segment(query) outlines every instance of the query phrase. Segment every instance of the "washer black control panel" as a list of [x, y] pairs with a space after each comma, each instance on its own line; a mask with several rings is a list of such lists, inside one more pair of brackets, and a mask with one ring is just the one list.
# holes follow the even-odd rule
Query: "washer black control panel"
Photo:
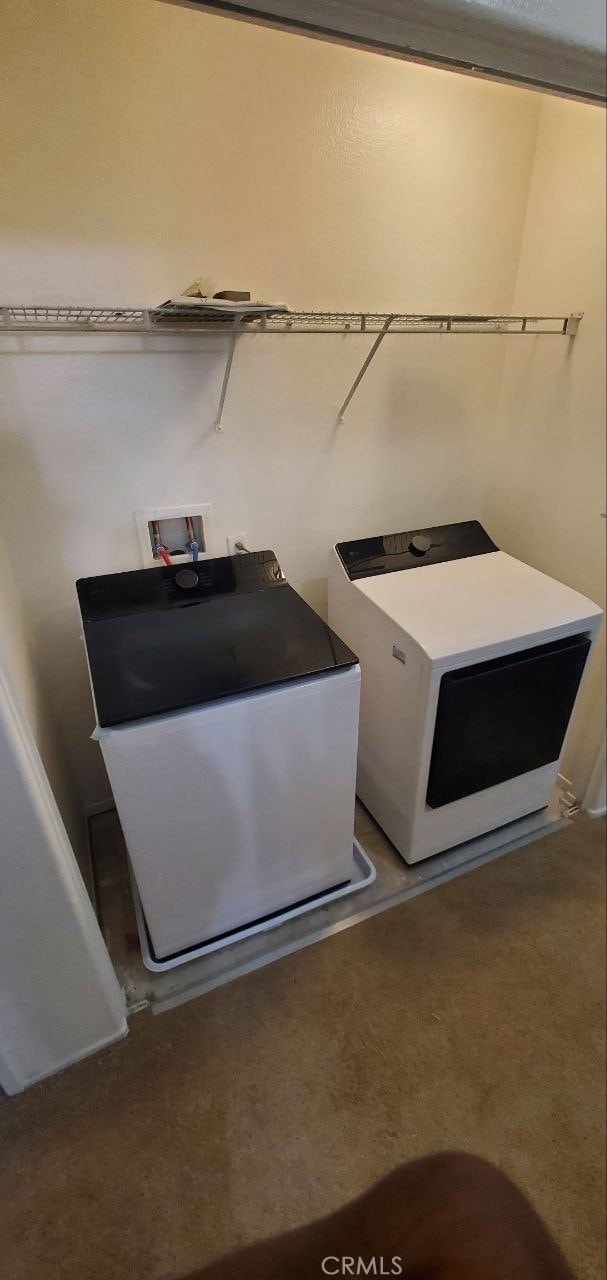
[[152, 568], [80, 579], [76, 584], [83, 621], [90, 622], [103, 618], [159, 610], [172, 609], [221, 596], [248, 594], [286, 585], [286, 579], [273, 551], [269, 550], [212, 559], [201, 559], [189, 565]]
[[423, 565], [440, 563], [497, 551], [497, 547], [478, 521], [467, 521], [424, 529], [376, 536], [336, 544], [336, 550], [351, 580], [419, 567]]

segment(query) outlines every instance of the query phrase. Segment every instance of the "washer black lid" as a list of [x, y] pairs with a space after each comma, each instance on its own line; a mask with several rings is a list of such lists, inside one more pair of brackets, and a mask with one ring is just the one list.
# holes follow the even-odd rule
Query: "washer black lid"
[[351, 580], [415, 568], [429, 564], [435, 564], [497, 551], [497, 547], [477, 520], [457, 523], [378, 536], [338, 543], [336, 549]]
[[197, 562], [191, 565], [156, 568], [82, 579], [77, 584], [99, 724], [105, 727], [198, 705], [212, 700], [354, 665], [358, 658], [286, 582], [273, 551], [266, 551]]

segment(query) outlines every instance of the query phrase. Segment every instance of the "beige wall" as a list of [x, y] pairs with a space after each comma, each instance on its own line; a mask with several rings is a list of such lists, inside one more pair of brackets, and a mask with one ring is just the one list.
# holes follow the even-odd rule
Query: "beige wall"
[[[511, 342], [503, 369], [496, 434], [493, 440], [485, 516], [495, 537], [509, 551], [605, 605], [605, 457], [605, 114], [601, 109], [544, 98], [513, 307], [543, 311], [584, 309], [584, 318], [574, 343], [539, 338], [526, 343]], [[572, 726], [562, 768], [582, 799], [605, 731], [604, 629], [580, 709]]]
[[[0, 275], [8, 301], [154, 304], [203, 274], [214, 287], [240, 285], [298, 308], [507, 309], [513, 290], [540, 105], [532, 94], [141, 0], [26, 2], [5, 12], [0, 54], [11, 187], [0, 253]], [[370, 344], [365, 336], [244, 337], [237, 353], [222, 437], [212, 431], [226, 348], [222, 338], [4, 339], [0, 404], [6, 486], [0, 521], [18, 569], [30, 636], [65, 734], [82, 796], [92, 802], [108, 793], [97, 748], [88, 742], [93, 720], [75, 602], [74, 581], [80, 575], [137, 567], [140, 563], [132, 512], [141, 507], [210, 500], [214, 508], [217, 553], [229, 532], [247, 530], [251, 545], [275, 547], [293, 584], [322, 609], [328, 548], [339, 537], [479, 515], [483, 489], [478, 454], [499, 379], [503, 348], [494, 338], [389, 337], [340, 430], [335, 431], [335, 413]]]
[[201, 273], [218, 286], [244, 286], [300, 307], [418, 309], [499, 307], [509, 304], [539, 110], [537, 95], [480, 82], [146, 0], [25, 0], [3, 9], [0, 54], [4, 173], [9, 175], [1, 261], [3, 294], [14, 301], [156, 304]]
[[[0, 247], [3, 301], [154, 305], [201, 274], [212, 288], [242, 286], [296, 307], [474, 311], [509, 310], [515, 288], [542, 101], [538, 95], [143, 0], [26, 0], [2, 13], [0, 80], [9, 188]], [[247, 530], [251, 545], [275, 547], [293, 584], [317, 607], [324, 608], [327, 551], [336, 538], [479, 516], [486, 491], [487, 445], [509, 341], [491, 337], [389, 336], [340, 429], [335, 429], [335, 413], [370, 344], [365, 336], [265, 336], [243, 337], [237, 352], [222, 437], [212, 431], [226, 352], [222, 337], [119, 338], [0, 337], [0, 421], [5, 482], [0, 524], [18, 575], [29, 637], [64, 735], [82, 798], [92, 803], [108, 793], [97, 748], [88, 741], [93, 719], [73, 587], [77, 576], [137, 567], [140, 562], [132, 512], [140, 507], [212, 502], [218, 554], [228, 533]], [[558, 311], [587, 306], [587, 282], [574, 277], [553, 299]], [[524, 340], [524, 360], [542, 360], [542, 340], [536, 340]], [[527, 304], [539, 311], [538, 290], [529, 285]], [[496, 502], [496, 522], [514, 545]]]

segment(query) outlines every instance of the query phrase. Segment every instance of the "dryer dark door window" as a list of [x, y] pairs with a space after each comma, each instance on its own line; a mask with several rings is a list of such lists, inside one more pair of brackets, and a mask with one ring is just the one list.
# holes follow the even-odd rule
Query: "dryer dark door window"
[[541, 767], [558, 759], [590, 646], [588, 636], [579, 635], [444, 674], [441, 681], [427, 793], [427, 805], [437, 808]]

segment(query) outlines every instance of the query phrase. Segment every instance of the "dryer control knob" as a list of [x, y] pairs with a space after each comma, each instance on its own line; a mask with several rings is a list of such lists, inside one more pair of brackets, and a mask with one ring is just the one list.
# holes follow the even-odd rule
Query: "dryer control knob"
[[418, 556], [424, 556], [430, 549], [432, 544], [430, 540], [423, 535], [416, 535], [410, 540], [408, 548], [410, 552]]

